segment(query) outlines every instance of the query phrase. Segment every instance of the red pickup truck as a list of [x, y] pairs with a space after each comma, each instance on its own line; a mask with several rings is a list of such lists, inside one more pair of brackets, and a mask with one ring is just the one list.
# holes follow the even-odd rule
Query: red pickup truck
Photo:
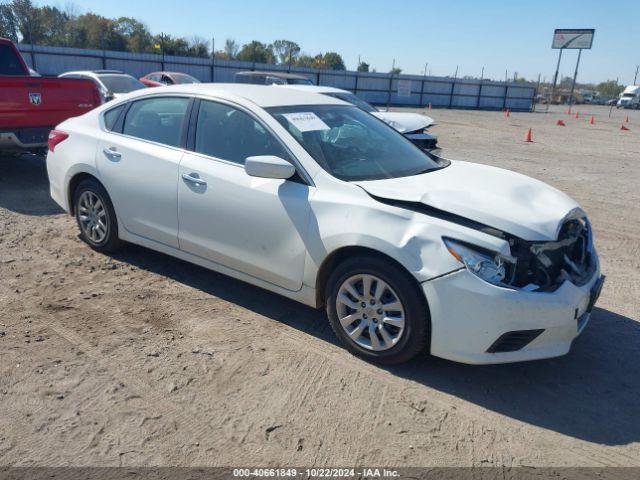
[[29, 69], [15, 45], [9, 40], [0, 38], [0, 152], [19, 151], [37, 151], [46, 147], [49, 131], [56, 125], [68, 118], [82, 114], [101, 104], [101, 97], [96, 85], [90, 80], [37, 77], [30, 75]]

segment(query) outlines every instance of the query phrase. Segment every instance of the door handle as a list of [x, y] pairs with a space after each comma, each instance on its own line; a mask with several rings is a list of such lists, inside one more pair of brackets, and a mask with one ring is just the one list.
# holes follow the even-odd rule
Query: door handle
[[122, 158], [122, 154], [121, 153], [116, 151], [115, 147], [112, 147], [108, 148], [104, 148], [103, 150], [103, 154], [110, 160], [114, 161], [118, 161]]
[[206, 181], [205, 181], [198, 177], [192, 176], [196, 174], [190, 174], [182, 173], [182, 178], [187, 181], [192, 183], [197, 186], [205, 186], [207, 185]]

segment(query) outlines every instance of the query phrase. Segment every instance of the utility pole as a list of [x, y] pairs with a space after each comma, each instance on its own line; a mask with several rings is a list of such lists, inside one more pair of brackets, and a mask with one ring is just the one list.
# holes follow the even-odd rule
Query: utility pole
[[579, 49], [579, 51], [575, 69], [574, 74], [572, 85], [569, 98], [569, 108], [570, 110], [572, 105], [573, 99], [574, 89], [575, 87], [578, 70], [579, 65], [581, 56], [581, 53], [582, 49]]
[[392, 67], [390, 75], [388, 90], [387, 107], [387, 111], [389, 111], [391, 97], [391, 93], [393, 82], [393, 78], [395, 70], [395, 57], [393, 60]]
[[165, 63], [164, 34], [165, 33], [161, 32], [160, 37], [161, 41], [160, 43], [162, 60], [161, 61], [161, 68], [163, 72], [165, 69]]
[[634, 75], [634, 80], [633, 84], [636, 85], [636, 81], [637, 81], [638, 74], [640, 67], [640, 65], [637, 65], [636, 68], [635, 77]]
[[211, 83], [215, 82], [214, 81], [215, 60], [215, 37], [212, 37], [212, 42], [211, 61], [212, 59], [211, 68]]
[[559, 53], [556, 70], [554, 75], [552, 87], [551, 92], [551, 97], [550, 102], [552, 102], [554, 97], [555, 97], [555, 91], [557, 83], [559, 72], [559, 68], [561, 60], [563, 49], [564, 48], [559, 48]]

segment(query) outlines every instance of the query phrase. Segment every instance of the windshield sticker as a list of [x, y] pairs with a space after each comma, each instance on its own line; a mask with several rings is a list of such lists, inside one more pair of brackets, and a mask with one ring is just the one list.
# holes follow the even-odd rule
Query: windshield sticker
[[330, 127], [323, 122], [314, 112], [299, 112], [284, 114], [282, 115], [295, 127], [302, 133], [310, 131], [330, 130]]

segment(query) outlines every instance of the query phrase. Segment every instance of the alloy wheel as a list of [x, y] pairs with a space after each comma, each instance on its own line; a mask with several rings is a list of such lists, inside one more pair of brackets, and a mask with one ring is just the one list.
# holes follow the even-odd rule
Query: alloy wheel
[[81, 228], [86, 237], [94, 243], [99, 244], [104, 241], [108, 233], [108, 221], [107, 212], [101, 199], [93, 191], [84, 191], [80, 196], [78, 202], [78, 217]]
[[405, 314], [403, 305], [397, 293], [385, 282], [377, 276], [369, 274], [358, 274], [350, 277], [343, 282], [338, 291], [336, 299], [336, 310], [339, 322], [346, 333], [353, 342], [366, 349], [376, 351], [388, 350], [397, 344], [405, 329]]

